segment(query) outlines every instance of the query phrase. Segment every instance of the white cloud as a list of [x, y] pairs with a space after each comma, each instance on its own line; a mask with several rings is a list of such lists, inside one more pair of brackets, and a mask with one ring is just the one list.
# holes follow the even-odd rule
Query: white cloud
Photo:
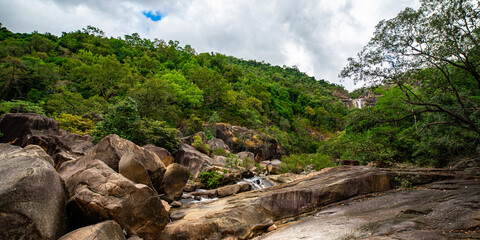
[[[398, 12], [407, 6], [415, 7], [419, 5], [418, 0], [319, 0], [303, 0], [291, 1], [279, 0], [265, 1], [243, 0], [202, 0], [192, 1], [166, 0], [162, 1], [152, 0], [135, 1], [131, 0], [86, 0], [82, 1], [70, 0], [16, 0], [0, 2], [0, 21], [6, 27], [15, 32], [49, 32], [59, 35], [63, 31], [73, 31], [92, 25], [102, 29], [107, 35], [116, 37], [137, 32], [143, 37], [170, 40], [178, 40], [183, 45], [189, 44], [199, 52], [218, 52], [246, 59], [262, 60], [277, 65], [297, 65], [300, 70], [317, 78], [339, 83], [338, 74], [346, 63], [346, 59], [355, 55], [367, 42], [372, 34], [375, 24], [382, 19], [394, 17]], [[161, 21], [153, 22], [141, 13], [146, 10], [159, 11], [164, 17]], [[350, 90], [355, 88], [352, 82], [346, 80], [343, 84]]]

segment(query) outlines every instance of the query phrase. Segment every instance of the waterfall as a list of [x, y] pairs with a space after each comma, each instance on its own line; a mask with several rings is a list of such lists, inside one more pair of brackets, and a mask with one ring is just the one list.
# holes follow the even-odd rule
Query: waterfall
[[247, 182], [248, 183], [252, 186], [252, 190], [261, 189], [275, 185], [273, 184], [264, 178], [263, 177], [255, 176], [251, 178], [244, 178], [243, 181], [239, 182], [239, 183], [243, 182]]
[[355, 99], [356, 102], [359, 109], [360, 108], [361, 110], [363, 101], [362, 99]]

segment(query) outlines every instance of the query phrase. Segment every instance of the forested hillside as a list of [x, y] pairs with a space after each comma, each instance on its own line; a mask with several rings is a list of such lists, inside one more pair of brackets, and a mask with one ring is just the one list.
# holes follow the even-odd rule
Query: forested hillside
[[164, 138], [175, 137], [177, 129], [186, 135], [204, 130], [210, 138], [215, 134], [205, 129], [205, 123], [222, 122], [238, 125], [264, 132], [278, 139], [287, 153], [304, 152], [315, 152], [321, 139], [329, 134], [344, 129], [344, 117], [347, 113], [345, 106], [332, 95], [332, 89], [344, 90], [339, 86], [309, 77], [294, 67], [280, 67], [261, 62], [244, 60], [216, 53], [198, 53], [189, 45], [182, 47], [179, 42], [143, 39], [137, 34], [127, 35], [122, 38], [107, 38], [100, 29], [89, 26], [85, 29], [70, 32], [57, 36], [47, 33], [13, 33], [0, 25], [0, 94], [2, 111], [32, 111], [56, 118], [66, 130], [84, 134], [94, 134], [97, 139], [111, 133], [116, 133], [139, 144], [151, 143], [168, 144], [169, 140]]

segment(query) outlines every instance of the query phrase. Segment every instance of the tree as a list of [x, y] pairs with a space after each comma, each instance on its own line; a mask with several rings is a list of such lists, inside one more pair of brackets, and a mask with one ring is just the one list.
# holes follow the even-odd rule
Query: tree
[[363, 81], [374, 83], [397, 84], [404, 93], [403, 101], [410, 105], [409, 113], [397, 120], [405, 119], [410, 116], [418, 116], [429, 115], [429, 118], [424, 118], [423, 126], [419, 126], [419, 132], [431, 127], [439, 125], [459, 127], [480, 134], [480, 70], [480, 49], [478, 45], [480, 34], [478, 26], [480, 22], [480, 2], [472, 0], [422, 0], [419, 10], [407, 8], [396, 17], [386, 21], [381, 21], [377, 26], [373, 37], [356, 58], [350, 58], [349, 63], [339, 75], [344, 78], [353, 78], [354, 82]]

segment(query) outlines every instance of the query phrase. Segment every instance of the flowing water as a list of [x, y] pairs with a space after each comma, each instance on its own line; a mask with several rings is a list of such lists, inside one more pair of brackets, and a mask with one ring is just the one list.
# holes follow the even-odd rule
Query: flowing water
[[359, 109], [360, 108], [361, 109], [362, 108], [363, 100], [361, 99], [355, 99], [356, 102]]

